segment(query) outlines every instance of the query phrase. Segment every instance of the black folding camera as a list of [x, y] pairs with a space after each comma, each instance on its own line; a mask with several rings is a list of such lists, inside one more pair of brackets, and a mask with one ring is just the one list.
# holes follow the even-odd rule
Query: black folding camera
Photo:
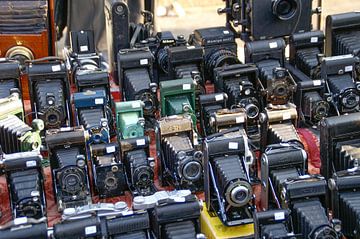
[[10, 205], [12, 212], [14, 218], [26, 217], [30, 218], [39, 219], [46, 215], [46, 206], [42, 167], [42, 156], [36, 151], [30, 152], [7, 154], [3, 155], [0, 162], [0, 168], [4, 171], [8, 185], [10, 200]]
[[344, 115], [326, 118], [320, 126], [320, 139], [321, 169], [321, 173], [325, 178], [329, 179], [332, 175], [338, 171], [346, 170], [350, 168], [357, 167], [360, 163], [357, 151], [360, 147], [359, 143], [360, 129], [358, 125], [360, 113], [353, 113], [355, 114]]
[[235, 128], [231, 132], [216, 134], [208, 136], [204, 142], [205, 187], [205, 200], [208, 212], [215, 212], [225, 226], [231, 226], [254, 223], [252, 214], [255, 212], [255, 200], [250, 180], [248, 164], [252, 161], [252, 154], [249, 149], [246, 136], [242, 135], [240, 130]]
[[282, 143], [280, 144], [276, 144], [268, 145], [261, 157], [261, 183], [262, 187], [261, 194], [261, 210], [266, 210], [275, 206], [280, 207], [281, 197], [281, 187], [283, 182], [288, 178], [296, 178], [307, 173], [307, 152], [296, 143]]
[[69, 208], [69, 210], [64, 211], [61, 222], [54, 225], [52, 233], [53, 237], [59, 239], [92, 238], [133, 238], [150, 239], [151, 232], [150, 231], [150, 221], [148, 212], [144, 211], [138, 211], [134, 212], [128, 209], [127, 204], [121, 201], [114, 204], [110, 203], [104, 203], [92, 204], [80, 207], [73, 208]]
[[20, 90], [20, 65], [18, 61], [4, 58], [5, 59], [0, 59], [0, 72], [3, 72], [2, 73], [0, 77], [0, 99], [8, 97], [14, 89]]
[[161, 173], [160, 171], [161, 182], [163, 186], [172, 185], [177, 189], [188, 189], [194, 192], [203, 190], [203, 154], [197, 147], [197, 140], [194, 134], [192, 120], [185, 116], [170, 117], [161, 118], [158, 122], [158, 125], [156, 129], [157, 143], [157, 152], [161, 162]]
[[296, 235], [292, 232], [292, 224], [290, 220], [290, 215], [291, 211], [288, 209], [275, 209], [273, 210], [261, 211], [254, 213], [254, 218], [255, 238], [268, 239], [274, 239], [279, 238], [286, 239], [284, 238], [291, 239], [297, 239]]
[[345, 55], [341, 56], [327, 57], [323, 59], [321, 67], [321, 76], [325, 81], [328, 92], [331, 97], [332, 115], [341, 115], [339, 114], [358, 112], [360, 108], [359, 109], [360, 99], [360, 83], [355, 81], [356, 80], [355, 71], [355, 60], [354, 56], [350, 55]]
[[53, 129], [47, 131], [45, 140], [48, 148], [54, 188], [54, 192], [58, 206], [58, 210], [61, 211], [69, 207], [73, 207], [85, 205], [91, 202], [86, 155], [86, 143], [87, 133], [81, 125], [80, 127], [69, 128]]
[[297, 84], [297, 90], [296, 90], [294, 102], [298, 108], [299, 116], [301, 125], [308, 125], [312, 126], [317, 124], [320, 120], [328, 115], [330, 108], [330, 106], [328, 102], [329, 96], [326, 92], [325, 87], [325, 81], [321, 77], [321, 57], [323, 53], [324, 43], [324, 33], [321, 31], [311, 31], [313, 32], [308, 32], [293, 34], [290, 38], [290, 55], [289, 64], [286, 63], [285, 66], [290, 72]]
[[[220, 13], [226, 13], [227, 17], [227, 24], [231, 26], [234, 31], [245, 41], [256, 40], [260, 40], [278, 37], [288, 36], [294, 33], [308, 31], [312, 30], [312, 4], [313, 0], [226, 0], [226, 8], [218, 11]], [[237, 30], [237, 27], [241, 27], [241, 30]]]
[[326, 21], [326, 47], [325, 51], [327, 56], [335, 56], [348, 54], [352, 54], [355, 56], [359, 56], [360, 52], [360, 47], [358, 39], [360, 32], [360, 12], [353, 12], [331, 15], [327, 16]]
[[291, 102], [296, 89], [296, 84], [288, 70], [284, 68], [285, 54], [285, 41], [282, 39], [275, 39], [271, 40], [268, 40], [249, 42], [245, 44], [245, 61], [248, 63], [254, 63], [258, 68], [260, 81], [257, 82], [257, 89], [264, 98], [262, 104], [262, 108], [266, 107], [268, 104], [277, 105], [283, 105]]
[[202, 131], [202, 134], [206, 136], [213, 133], [212, 132], [210, 125], [210, 116], [218, 111], [226, 108], [226, 104], [228, 97], [229, 96], [225, 93], [214, 93], [212, 94], [203, 94], [199, 96], [200, 112], [200, 123]]
[[119, 148], [118, 144], [114, 143], [109, 143], [107, 144], [97, 144], [91, 145], [89, 150], [92, 164], [92, 171], [94, 180], [94, 185], [97, 192], [100, 198], [106, 198], [119, 196], [124, 194], [124, 192], [127, 188], [123, 163], [120, 160], [120, 155]]
[[239, 59], [237, 57], [237, 45], [235, 41], [235, 36], [233, 32], [228, 28], [224, 27], [214, 27], [210, 28], [206, 28], [200, 29], [195, 30], [193, 34], [189, 37], [189, 43], [194, 46], [200, 46], [204, 48], [204, 82], [211, 81], [209, 82], [214, 82], [214, 74], [213, 70], [218, 67], [240, 63]]
[[27, 63], [27, 70], [29, 78], [31, 101], [32, 110], [36, 115], [36, 116], [44, 121], [45, 125], [45, 129], [51, 129], [70, 126], [71, 122], [70, 91], [66, 68], [64, 62], [60, 59], [57, 58], [48, 60], [48, 58], [43, 58]]
[[334, 217], [340, 219], [342, 224], [341, 231], [345, 237], [354, 238], [360, 238], [360, 234], [359, 213], [358, 215], [360, 193], [359, 189], [360, 181], [360, 172], [358, 168], [351, 169], [337, 172], [330, 178], [328, 183], [331, 191], [331, 205], [329, 202], [328, 206], [332, 211]]
[[118, 58], [118, 75], [120, 91], [122, 92], [123, 99], [127, 101], [140, 100], [144, 102], [144, 113], [146, 116], [150, 116], [154, 117], [154, 114], [157, 109], [158, 105], [156, 93], [157, 91], [157, 84], [153, 83], [153, 56], [148, 48], [136, 48], [134, 49], [124, 49], [119, 51], [117, 56]]
[[295, 233], [301, 234], [305, 237], [310, 238], [323, 238], [336, 239], [341, 238], [341, 224], [339, 220], [334, 219], [330, 222], [325, 204], [325, 200], [327, 189], [327, 183], [323, 176], [317, 175], [305, 175], [301, 177], [287, 178], [282, 184], [282, 189], [281, 193], [284, 206], [291, 209], [291, 215]]
[[156, 206], [149, 212], [151, 221], [152, 229], [154, 233], [157, 238], [197, 238], [198, 234], [200, 234], [200, 226], [199, 219], [202, 206], [198, 200], [195, 195], [188, 195], [183, 202], [178, 202], [169, 200], [163, 203]]
[[150, 141], [149, 137], [145, 136], [143, 137], [120, 140], [120, 148], [122, 157], [122, 161], [125, 166], [125, 170], [127, 179], [128, 186], [134, 196], [141, 195], [145, 196], [153, 194], [155, 192], [154, 181], [154, 174], [155, 162], [154, 158], [150, 157], [149, 147], [150, 145]]

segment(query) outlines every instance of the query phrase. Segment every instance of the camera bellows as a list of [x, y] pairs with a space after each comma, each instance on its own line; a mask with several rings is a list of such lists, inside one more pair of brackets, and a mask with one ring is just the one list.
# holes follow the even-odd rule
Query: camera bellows
[[9, 186], [11, 193], [11, 199], [15, 212], [15, 217], [25, 217], [36, 218], [38, 219], [44, 216], [45, 212], [43, 210], [45, 205], [42, 205], [44, 199], [42, 198], [43, 194], [42, 187], [42, 180], [40, 177], [39, 171], [36, 169], [31, 169], [31, 170], [12, 172], [9, 173], [8, 180]]
[[222, 157], [214, 158], [214, 173], [218, 181], [218, 185], [220, 193], [226, 197], [227, 202], [231, 205], [235, 207], [241, 207], [249, 203], [252, 198], [252, 189], [250, 184], [247, 179], [246, 173], [242, 165], [241, 160], [239, 156], [232, 155]]
[[98, 109], [94, 108], [95, 109], [80, 109], [79, 111], [80, 125], [83, 125], [85, 129], [90, 129], [94, 127], [99, 127], [100, 123], [102, 118], [104, 118], [104, 113], [103, 109], [99, 108]]
[[164, 232], [163, 234], [165, 239], [179, 239], [192, 238], [196, 238], [196, 229], [194, 223], [191, 221], [181, 221], [183, 222], [178, 222], [166, 224], [164, 227]]
[[43, 125], [42, 121], [36, 120], [33, 121], [33, 127], [31, 127], [26, 124], [17, 117], [13, 115], [9, 115], [7, 118], [0, 120], [0, 143], [2, 150], [6, 153], [11, 153], [29, 151], [35, 150], [39, 150], [41, 145], [40, 131], [43, 129]]
[[305, 236], [305, 235], [313, 239], [322, 238], [335, 239], [339, 238], [337, 234], [334, 229], [329, 226], [329, 220], [325, 209], [322, 205], [320, 201], [316, 200], [307, 200], [309, 201], [295, 202], [293, 205], [292, 215], [294, 225], [295, 227], [295, 231], [300, 232]]
[[284, 142], [295, 141], [301, 142], [294, 125], [290, 122], [289, 123], [277, 124], [273, 124], [269, 125], [269, 142], [276, 143]]

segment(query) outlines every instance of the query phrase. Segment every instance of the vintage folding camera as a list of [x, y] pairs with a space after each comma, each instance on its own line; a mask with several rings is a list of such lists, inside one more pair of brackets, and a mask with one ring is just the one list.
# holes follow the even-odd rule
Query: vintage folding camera
[[226, 108], [228, 96], [226, 93], [214, 93], [212, 94], [203, 94], [199, 96], [200, 112], [200, 123], [202, 131], [201, 133], [206, 136], [213, 133], [210, 127], [210, 116], [218, 111]]
[[320, 124], [320, 137], [321, 145], [320, 143], [321, 165], [321, 173], [325, 178], [329, 179], [332, 175], [338, 171], [346, 170], [357, 166], [360, 162], [358, 159], [357, 149], [359, 146], [360, 127], [358, 125], [360, 113], [353, 113], [353, 114], [330, 117], [323, 120], [322, 124]]
[[346, 113], [351, 113], [359, 111], [360, 97], [360, 83], [355, 81], [356, 80], [355, 71], [355, 60], [354, 56], [350, 55], [345, 55], [341, 56], [328, 57], [324, 58], [321, 65], [321, 76], [325, 81], [328, 91], [331, 97], [332, 115], [338, 115]]
[[261, 210], [268, 210], [269, 208], [280, 207], [281, 197], [281, 184], [288, 178], [296, 178], [307, 173], [307, 152], [295, 142], [290, 143], [284, 143], [268, 145], [261, 157], [261, 201]]
[[8, 116], [0, 120], [0, 144], [4, 153], [12, 153], [30, 151], [34, 150], [39, 151], [41, 146], [41, 138], [40, 133], [44, 128], [44, 124], [42, 120], [38, 119], [33, 120], [31, 127], [29, 126], [16, 116], [14, 115], [8, 115]]
[[132, 138], [120, 140], [120, 148], [122, 159], [123, 164], [125, 165], [125, 169], [127, 180], [128, 186], [134, 196], [140, 195], [144, 196], [148, 195], [152, 195], [156, 190], [154, 184], [154, 177], [155, 161], [153, 157], [150, 157], [150, 140], [148, 136], [144, 136], [142, 137]]
[[312, 31], [308, 32], [298, 33], [291, 35], [290, 40], [290, 55], [289, 62], [306, 75], [312, 79], [316, 80], [320, 78], [320, 65], [321, 63], [319, 58], [324, 52], [324, 45], [325, 37], [324, 32], [320, 31]]
[[32, 151], [34, 152], [26, 152], [10, 154], [5, 154], [0, 161], [0, 168], [5, 173], [9, 191], [10, 201], [10, 207], [14, 218], [28, 217], [29, 218], [40, 219], [46, 215], [46, 207], [44, 186], [42, 168], [42, 157], [38, 152]]
[[176, 189], [188, 189], [194, 192], [203, 190], [203, 153], [198, 148], [198, 142], [197, 135], [193, 129], [193, 123], [191, 119], [185, 116], [172, 116], [168, 117], [164, 117], [159, 120], [156, 128], [157, 144], [157, 154], [161, 161], [161, 170], [160, 175], [162, 186], [172, 185], [176, 187]]
[[65, 127], [70, 126], [71, 122], [70, 91], [65, 64], [61, 59], [48, 60], [47, 58], [37, 60], [27, 63], [27, 71], [29, 79], [30, 90], [32, 111], [36, 114], [36, 117], [41, 119], [44, 121], [46, 129]]
[[329, 220], [325, 203], [325, 199], [327, 191], [327, 181], [321, 175], [305, 175], [295, 178], [287, 178], [282, 184], [282, 189], [281, 193], [284, 206], [290, 208], [292, 212], [291, 215], [295, 233], [301, 234], [309, 238], [330, 238], [334, 239], [341, 238], [341, 224], [339, 220], [335, 219], [331, 221]]
[[22, 218], [17, 218], [5, 225], [0, 226], [0, 238], [3, 239], [13, 238], [20, 239], [50, 239], [48, 233], [48, 227], [46, 219], [46, 217], [44, 217], [40, 219], [36, 219], [24, 217], [20, 217]]
[[128, 209], [126, 202], [120, 201], [114, 204], [110, 203], [104, 203], [92, 204], [80, 207], [66, 209], [63, 214], [61, 222], [54, 225], [52, 233], [53, 237], [58, 239], [79, 238], [138, 238], [151, 239], [150, 225], [151, 226], [148, 212], [144, 211], [132, 211]]
[[202, 83], [204, 78], [203, 73], [203, 56], [204, 52], [203, 47], [199, 46], [183, 45], [181, 46], [171, 47], [167, 48], [168, 61], [166, 64], [168, 68], [167, 70], [170, 80], [172, 79], [191, 78], [193, 72], [198, 72], [200, 76], [196, 79], [199, 84]]
[[170, 200], [166, 200], [164, 203], [156, 205], [153, 210], [149, 213], [150, 215], [151, 226], [154, 233], [157, 238], [176, 238], [180, 237], [189, 238], [201, 238], [200, 225], [199, 219], [202, 208], [201, 204], [198, 200], [195, 195], [189, 195], [180, 201]]
[[122, 96], [124, 100], [128, 101], [141, 100], [144, 104], [144, 115], [150, 117], [154, 117], [155, 112], [158, 106], [157, 97], [157, 84], [153, 82], [153, 62], [154, 58], [152, 54], [148, 48], [137, 48], [133, 49], [124, 49], [119, 51], [117, 56], [118, 58], [118, 73], [119, 85]]
[[245, 61], [248, 63], [252, 63], [256, 64], [259, 70], [259, 77], [260, 81], [258, 81], [257, 89], [264, 98], [262, 104], [263, 109], [267, 104], [278, 105], [283, 105], [291, 102], [294, 93], [296, 89], [296, 84], [293, 78], [287, 69], [283, 68], [285, 59], [285, 40], [277, 38], [278, 39], [249, 42], [245, 44]]
[[260, 120], [261, 142], [261, 146], [263, 149], [269, 144], [273, 144], [285, 142], [296, 142], [300, 145], [302, 145], [300, 138], [295, 127], [297, 124], [297, 120], [298, 116], [296, 106], [292, 104], [287, 105], [289, 106], [280, 109], [266, 108], [264, 112], [260, 114]]
[[328, 184], [331, 191], [331, 202], [329, 202], [328, 206], [332, 211], [334, 217], [340, 220], [342, 224], [341, 230], [344, 236], [351, 238], [360, 238], [359, 216], [358, 212], [359, 204], [359, 198], [360, 194], [359, 190], [360, 176], [360, 172], [358, 168], [354, 168], [348, 170], [336, 172], [329, 180]]
[[95, 144], [91, 145], [89, 149], [92, 165], [92, 169], [94, 185], [97, 192], [100, 198], [106, 198], [119, 196], [124, 194], [124, 192], [127, 188], [123, 163], [120, 160], [120, 156], [119, 147], [117, 143], [108, 143], [106, 144]]
[[290, 220], [290, 215], [291, 211], [288, 209], [272, 209], [274, 210], [261, 211], [254, 213], [254, 217], [255, 239], [274, 239], [278, 238], [287, 239], [297, 239], [299, 235], [295, 235], [292, 230], [292, 224]]
[[[21, 86], [20, 84], [22, 83], [20, 79], [20, 65], [18, 61], [4, 58], [0, 60], [0, 72], [2, 72], [1, 76], [0, 77], [0, 99], [3, 98], [10, 96], [11, 92], [13, 92], [15, 88], [19, 91], [21, 90]], [[23, 95], [25, 92], [22, 92]], [[29, 94], [27, 91], [26, 93]]]
[[[218, 13], [226, 13], [227, 19], [227, 24], [231, 26], [234, 31], [245, 41], [269, 39], [271, 38], [288, 36], [294, 33], [308, 31], [312, 30], [312, 17], [313, 11], [312, 6], [313, 0], [234, 0], [226, 0], [226, 9], [220, 9]], [[314, 13], [319, 13], [322, 11], [315, 11]]]
[[16, 0], [0, 1], [0, 13], [3, 17], [0, 26], [0, 56], [3, 57], [19, 59], [22, 64], [27, 60], [32, 60], [44, 57], [55, 55], [55, 39], [54, 8], [54, 1], [50, 0], [30, 0], [21, 2]]
[[203, 146], [204, 150], [205, 184], [205, 199], [207, 210], [211, 213], [215, 213], [220, 219], [225, 226], [232, 226], [253, 223], [253, 214], [255, 211], [255, 200], [249, 174], [249, 166], [253, 161], [252, 153], [249, 148], [247, 136], [236, 128], [232, 131], [208, 136], [204, 142]]
[[105, 143], [109, 143], [110, 141], [109, 127], [108, 122], [106, 104], [106, 96], [104, 91], [88, 91], [75, 93], [73, 95], [74, 104], [77, 118], [77, 125], [83, 125], [84, 129], [88, 131], [90, 137], [87, 141], [87, 145], [94, 144]]
[[237, 57], [237, 45], [235, 41], [235, 36], [233, 32], [229, 28], [225, 27], [213, 27], [211, 28], [204, 28], [195, 30], [191, 36], [190, 34], [189, 43], [195, 46], [200, 46], [204, 48], [204, 82], [211, 81], [209, 82], [214, 82], [214, 74], [213, 70], [218, 67], [221, 67], [225, 65], [231, 65], [241, 63]]
[[14, 115], [18, 117], [19, 119], [24, 120], [24, 109], [22, 101], [20, 97], [19, 91], [15, 88], [16, 89], [11, 90], [11, 94], [8, 96], [4, 98], [0, 98], [0, 120], [5, 118], [9, 115]]
[[118, 139], [136, 138], [139, 137], [144, 136], [144, 130], [145, 120], [143, 117], [143, 113], [144, 103], [138, 100], [136, 101], [132, 101], [120, 102], [116, 103], [115, 107], [116, 111], [116, 121], [117, 127]]
[[167, 116], [185, 114], [189, 114], [192, 118], [195, 126], [197, 121], [195, 113], [195, 97], [196, 99], [195, 92], [196, 82], [191, 78], [185, 78], [183, 79], [173, 80], [160, 82], [160, 91], [161, 113], [161, 117]]
[[88, 170], [86, 158], [86, 141], [88, 137], [87, 133], [81, 125], [81, 127], [53, 129], [47, 131], [45, 139], [49, 153], [50, 164], [52, 172], [53, 185], [54, 189], [54, 195], [56, 199], [58, 207], [58, 211], [62, 211], [67, 208], [85, 205], [90, 203], [91, 199], [88, 174]]
[[325, 51], [327, 56], [335, 56], [348, 54], [352, 54], [358, 56], [360, 52], [360, 46], [357, 39], [360, 33], [360, 14], [357, 12], [350, 12], [344, 13], [331, 15], [327, 16], [326, 21], [326, 47]]

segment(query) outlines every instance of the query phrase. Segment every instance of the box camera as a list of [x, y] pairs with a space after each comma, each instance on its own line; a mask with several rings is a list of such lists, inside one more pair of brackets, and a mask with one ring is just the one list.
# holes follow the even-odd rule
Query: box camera
[[24, 109], [22, 101], [19, 94], [18, 90], [15, 89], [13, 92], [12, 90], [10, 95], [4, 98], [0, 98], [0, 120], [5, 118], [9, 115], [14, 115], [18, 117], [19, 119], [24, 120]]
[[[310, 238], [341, 238], [340, 235], [341, 224], [339, 223], [334, 224], [330, 222], [327, 214], [327, 210], [325, 207], [325, 198], [327, 190], [327, 183], [323, 176], [317, 175], [305, 175], [297, 178], [289, 178], [285, 180], [282, 185], [282, 198], [284, 205], [292, 209], [292, 220], [294, 224], [294, 231]], [[339, 220], [334, 220], [331, 222], [335, 222]]]
[[33, 120], [31, 127], [24, 123], [24, 122], [14, 115], [9, 115], [0, 121], [0, 144], [4, 153], [12, 153], [30, 151], [36, 150], [39, 151], [41, 146], [41, 140], [40, 133], [44, 128], [44, 124], [42, 120], [38, 119]]
[[[269, 39], [270, 38], [289, 36], [294, 33], [308, 31], [312, 30], [312, 6], [313, 0], [234, 0], [226, 0], [226, 8], [219, 11], [219, 13], [226, 13], [227, 17], [227, 24], [231, 26], [234, 31], [237, 32], [244, 41]], [[236, 30], [239, 25], [241, 26], [241, 31]]]
[[331, 97], [331, 103], [333, 108], [331, 113], [334, 115], [338, 115], [346, 113], [351, 113], [359, 111], [360, 95], [359, 88], [360, 90], [360, 84], [357, 82], [355, 82], [355, 58], [351, 55], [345, 55], [341, 56], [327, 57], [323, 59], [321, 67], [321, 77], [325, 80], [327, 88]]
[[68, 126], [70, 126], [71, 119], [70, 96], [70, 89], [68, 81], [66, 68], [64, 62], [60, 59], [53, 59], [49, 60], [46, 58], [45, 58], [27, 63], [27, 69], [29, 80], [31, 100], [32, 111], [35, 112], [36, 116], [44, 121], [46, 129], [57, 128]]
[[203, 94], [199, 96], [200, 112], [200, 123], [202, 131], [202, 134], [206, 136], [213, 133], [210, 127], [210, 116], [218, 111], [226, 108], [226, 104], [228, 97], [229, 96], [225, 93], [215, 93], [211, 94]]
[[90, 138], [86, 141], [88, 145], [93, 144], [105, 143], [109, 143], [110, 141], [109, 129], [106, 104], [106, 96], [104, 91], [88, 91], [75, 93], [74, 92], [73, 96], [77, 119], [77, 125], [82, 125], [87, 132], [88, 130]]
[[32, 218], [39, 219], [45, 216], [46, 212], [45, 194], [43, 181], [42, 166], [42, 156], [37, 152], [22, 152], [24, 153], [5, 154], [0, 162], [0, 168], [5, 172], [6, 180], [8, 184], [10, 200], [10, 206], [13, 214], [13, 218], [27, 217]]
[[235, 41], [235, 35], [229, 28], [225, 27], [213, 27], [209, 28], [198, 29], [190, 36], [189, 43], [195, 46], [200, 46], [204, 48], [204, 82], [211, 81], [209, 82], [214, 82], [214, 69], [226, 65], [231, 65], [241, 63], [237, 57], [237, 45]]
[[110, 203], [104, 203], [92, 204], [75, 208], [70, 208], [63, 213], [63, 220], [59, 223], [55, 224], [53, 228], [52, 236], [59, 239], [78, 238], [139, 238], [150, 239], [150, 223], [149, 214], [145, 211], [140, 211], [134, 212], [128, 209], [127, 205], [124, 201], [119, 201], [114, 204]]
[[232, 226], [253, 223], [253, 212], [255, 212], [255, 205], [253, 191], [250, 180], [248, 165], [253, 162], [253, 157], [248, 145], [247, 135], [236, 129], [232, 132], [211, 135], [206, 138], [203, 145], [204, 149], [205, 183], [205, 200], [208, 211], [216, 214], [225, 226]]
[[139, 137], [144, 136], [144, 130], [145, 120], [143, 117], [143, 111], [144, 103], [138, 100], [136, 101], [132, 101], [120, 102], [116, 103], [115, 107], [116, 111], [116, 119], [118, 138], [119, 139], [135, 138]]
[[156, 131], [157, 135], [157, 149], [158, 155], [161, 160], [161, 181], [163, 186], [172, 185], [177, 189], [188, 189], [194, 192], [202, 190], [203, 184], [203, 154], [198, 148], [197, 136], [193, 130], [193, 125], [191, 120], [185, 116], [178, 116], [176, 117], [165, 117], [159, 120]]
[[327, 16], [326, 21], [326, 47], [325, 51], [327, 56], [336, 56], [341, 55], [352, 54], [355, 56], [359, 56], [360, 50], [360, 46], [357, 40], [360, 33], [360, 14], [357, 12], [350, 12], [346, 13], [331, 15]]
[[142, 137], [132, 138], [120, 140], [120, 147], [122, 158], [123, 164], [124, 162], [128, 186], [133, 194], [134, 196], [141, 195], [145, 196], [153, 194], [156, 191], [154, 185], [154, 179], [155, 159], [150, 156], [150, 141], [149, 137], [146, 136]]
[[127, 101], [141, 100], [144, 104], [144, 115], [147, 116], [154, 117], [155, 112], [158, 106], [157, 97], [157, 84], [153, 83], [153, 56], [148, 48], [140, 48], [136, 49], [124, 49], [119, 51], [117, 56], [118, 58], [118, 74], [120, 91], [122, 92], [123, 99]]
[[261, 211], [254, 213], [255, 238], [260, 239], [260, 238], [267, 239], [274, 239], [279, 238], [286, 239], [284, 238], [291, 239], [297, 239], [296, 235], [292, 231], [292, 223], [288, 220], [290, 220], [290, 215], [291, 211], [288, 209], [275, 209], [273, 210]]
[[13, 92], [16, 88], [19, 92], [21, 89], [20, 82], [20, 66], [18, 61], [4, 58], [6, 59], [4, 59], [0, 60], [0, 70], [2, 73], [0, 77], [0, 99], [3, 98], [10, 96], [11, 92]]
[[354, 167], [359, 163], [356, 154], [356, 150], [359, 141], [360, 129], [357, 125], [359, 121], [360, 113], [354, 113], [352, 114], [326, 118], [320, 125], [320, 143], [321, 167], [321, 173], [325, 178], [329, 179], [332, 175], [338, 171], [345, 170]]
[[50, 164], [52, 172], [52, 176], [55, 196], [58, 206], [58, 210], [62, 211], [67, 208], [85, 205], [91, 202], [88, 172], [86, 157], [86, 141], [88, 137], [87, 133], [82, 126], [79, 127], [55, 129], [47, 130], [45, 139], [49, 153]]
[[280, 199], [282, 198], [281, 191], [282, 190], [281, 186], [284, 181], [289, 178], [296, 178], [307, 173], [307, 154], [304, 149], [300, 147], [297, 143], [283, 143], [279, 144], [274, 144], [268, 145], [261, 157], [261, 183], [262, 187], [261, 194], [261, 209], [266, 210], [274, 205], [280, 208]]
[[196, 236], [200, 233], [200, 225], [199, 221], [200, 213], [202, 209], [202, 205], [194, 195], [189, 195], [181, 201], [171, 200], [166, 200], [163, 204], [159, 204], [155, 206], [153, 210], [149, 213], [150, 215], [152, 229], [154, 233], [157, 238], [176, 238], [180, 237], [191, 238], [200, 238]]
[[120, 161], [120, 156], [119, 148], [118, 144], [114, 143], [109, 143], [105, 144], [97, 144], [91, 145], [89, 149], [92, 165], [93, 179], [95, 188], [100, 198], [106, 198], [119, 196], [124, 194], [124, 192], [127, 188], [124, 169], [124, 165]]
[[195, 113], [195, 97], [196, 99], [195, 92], [196, 82], [190, 78], [186, 78], [182, 79], [174, 80], [160, 82], [160, 91], [161, 113], [161, 117], [167, 116], [184, 114], [188, 114], [193, 118], [194, 128], [196, 125], [196, 121], [197, 121]]
[[328, 204], [333, 213], [333, 216], [341, 220], [342, 226], [341, 230], [344, 236], [354, 238], [360, 238], [359, 216], [358, 212], [359, 204], [359, 198], [360, 194], [359, 192], [360, 174], [359, 169], [356, 168], [347, 170], [343, 171], [339, 171], [330, 178], [328, 183], [331, 191], [331, 203]]
[[27, 60], [32, 60], [43, 57], [55, 55], [55, 35], [54, 12], [54, 0], [49, 0], [43, 1], [37, 0], [20, 2], [15, 0], [1, 1], [0, 12], [3, 17], [0, 27], [0, 57], [14, 58], [23, 63]]

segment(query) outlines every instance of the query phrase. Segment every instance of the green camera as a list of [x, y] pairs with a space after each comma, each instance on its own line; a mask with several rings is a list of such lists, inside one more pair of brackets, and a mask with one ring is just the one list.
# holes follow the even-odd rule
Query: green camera
[[119, 140], [122, 139], [135, 138], [139, 137], [144, 136], [144, 130], [145, 120], [143, 117], [143, 111], [144, 103], [138, 100], [134, 101], [120, 102], [116, 103], [116, 120], [117, 124], [118, 136]]
[[190, 114], [193, 121], [194, 126], [196, 126], [195, 103], [195, 98], [196, 82], [191, 78], [186, 78], [182, 79], [166, 81], [160, 83], [161, 112], [162, 117], [174, 115]]
[[9, 115], [14, 115], [18, 117], [19, 119], [23, 120], [24, 118], [24, 113], [22, 101], [18, 92], [13, 92], [12, 94], [5, 98], [0, 98], [0, 119], [4, 119], [5, 118]]

